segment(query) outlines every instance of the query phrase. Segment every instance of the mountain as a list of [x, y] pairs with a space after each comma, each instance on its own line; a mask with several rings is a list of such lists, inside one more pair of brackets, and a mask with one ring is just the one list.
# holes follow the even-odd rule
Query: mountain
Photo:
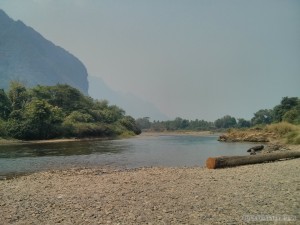
[[27, 26], [23, 22], [11, 20], [4, 11], [0, 9], [0, 88], [7, 89], [11, 80], [17, 80], [23, 82], [28, 86], [33, 86], [38, 84], [45, 85], [55, 85], [58, 83], [65, 84], [65, 83], [77, 88], [85, 94], [88, 94], [87, 70], [81, 61], [67, 51], [47, 40], [32, 28]]
[[126, 113], [136, 118], [150, 117], [150, 120], [168, 120], [168, 117], [162, 113], [151, 103], [147, 102], [136, 96], [130, 93], [124, 93], [115, 91], [108, 87], [105, 83], [101, 78], [92, 76], [88, 76], [89, 84], [89, 93], [91, 97], [98, 99], [104, 99], [108, 100], [110, 104], [114, 104], [120, 107], [126, 111]]

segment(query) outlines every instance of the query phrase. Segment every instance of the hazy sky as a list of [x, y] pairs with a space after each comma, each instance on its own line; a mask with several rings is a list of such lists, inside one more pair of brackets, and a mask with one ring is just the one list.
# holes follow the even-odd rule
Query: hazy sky
[[250, 119], [258, 109], [271, 108], [280, 102], [283, 96], [300, 96], [300, 0], [146, 0], [0, 0], [0, 6], [12, 19], [19, 19], [39, 32], [46, 38], [77, 56], [86, 66], [90, 75], [101, 77], [112, 89], [125, 92], [130, 92], [156, 105], [160, 110], [171, 118], [179, 116], [184, 118], [214, 120], [227, 114], [240, 118]]

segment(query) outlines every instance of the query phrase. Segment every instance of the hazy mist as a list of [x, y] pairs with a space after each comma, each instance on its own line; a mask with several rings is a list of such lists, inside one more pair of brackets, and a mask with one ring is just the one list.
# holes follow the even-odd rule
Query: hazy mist
[[181, 1], [177, 0], [143, 1], [123, 0], [118, 1], [104, 0], [62, 0], [58, 1], [44, 0], [0, 0], [0, 6], [11, 18], [21, 20], [39, 32], [46, 38], [69, 51], [80, 59], [86, 66], [90, 75], [98, 74], [112, 89], [126, 93], [130, 92], [142, 99], [152, 103], [163, 113], [172, 119], [178, 116], [189, 119], [197, 119], [214, 120], [227, 114], [240, 118], [250, 119], [258, 109], [271, 108], [280, 102], [283, 96], [300, 96], [300, 1], [294, 0], [251, 0], [218, 0], [195, 0]]

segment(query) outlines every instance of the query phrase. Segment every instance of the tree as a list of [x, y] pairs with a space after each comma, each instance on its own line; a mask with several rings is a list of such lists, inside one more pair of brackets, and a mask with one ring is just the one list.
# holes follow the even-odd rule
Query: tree
[[141, 132], [133, 118], [125, 115], [125, 111], [117, 106], [114, 105], [110, 106], [107, 101], [102, 101], [94, 100], [90, 97], [84, 95], [78, 90], [68, 85], [44, 86], [37, 86], [27, 90], [25, 86], [18, 82], [12, 82], [7, 96], [3, 90], [0, 90], [0, 136], [6, 136], [24, 140], [35, 139], [47, 139], [57, 137], [99, 137], [119, 135], [124, 133], [131, 134], [138, 134]]
[[240, 128], [247, 128], [251, 126], [251, 122], [246, 120], [242, 118], [239, 118], [237, 123], [237, 127]]
[[65, 118], [65, 122], [72, 124], [73, 123], [89, 123], [94, 122], [94, 120], [92, 116], [90, 114], [84, 113], [77, 111], [73, 111], [72, 113]]
[[28, 104], [25, 109], [24, 113], [25, 117], [25, 122], [30, 130], [28, 130], [28, 134], [26, 135], [26, 139], [45, 139], [49, 138], [52, 130], [52, 110], [53, 106], [52, 106], [44, 100], [37, 100], [37, 99], [28, 103]]
[[214, 123], [216, 128], [232, 128], [236, 126], [237, 124], [237, 123], [235, 118], [230, 116], [231, 115], [227, 115], [219, 119], [217, 119]]
[[12, 110], [11, 103], [8, 97], [2, 88], [1, 90], [0, 88], [0, 120], [1, 118], [5, 120], [6, 120], [11, 112]]
[[61, 116], [62, 116], [61, 110], [56, 107], [52, 106], [44, 100], [33, 99], [32, 101], [28, 102], [23, 110], [15, 110], [11, 113], [6, 125], [7, 133], [12, 137], [19, 139], [29, 140], [40, 139], [48, 139], [53, 137], [57, 137], [61, 132], [57, 130], [57, 125], [61, 124], [62, 120]]
[[106, 108], [103, 111], [102, 109], [104, 122], [109, 123], [113, 123], [124, 117], [125, 113], [125, 111], [124, 110], [120, 108], [115, 105], [113, 105]]
[[294, 108], [297, 107], [299, 101], [297, 97], [284, 97], [279, 105], [275, 106], [273, 110], [273, 117], [274, 121], [279, 122], [281, 122], [283, 120], [283, 116], [289, 111]]
[[141, 130], [137, 125], [135, 121], [135, 119], [130, 116], [126, 116], [120, 120], [120, 124], [126, 128], [130, 131], [132, 131], [136, 134], [140, 134], [141, 132]]
[[294, 109], [287, 111], [282, 118], [282, 120], [290, 123], [296, 123], [294, 124], [300, 123], [300, 111], [295, 108]]
[[255, 125], [265, 124], [269, 124], [272, 123], [273, 119], [273, 111], [269, 109], [262, 109], [260, 110], [255, 113], [254, 112], [254, 116], [251, 120], [251, 124], [254, 126]]
[[28, 93], [26, 88], [22, 83], [15, 81], [14, 81], [10, 83], [9, 91], [8, 92], [8, 96], [12, 104], [12, 109], [14, 110], [18, 110], [23, 108], [28, 100]]
[[70, 114], [73, 111], [86, 111], [90, 110], [93, 106], [93, 99], [87, 96], [84, 96], [79, 90], [68, 85], [57, 84], [56, 86], [37, 86], [31, 90], [31, 96], [34, 98], [42, 99], [47, 101], [50, 105], [56, 106], [62, 109], [66, 114]]
[[136, 121], [137, 126], [141, 129], [150, 129], [151, 125], [151, 122], [148, 120], [151, 118], [147, 117], [143, 117], [145, 118], [138, 118]]

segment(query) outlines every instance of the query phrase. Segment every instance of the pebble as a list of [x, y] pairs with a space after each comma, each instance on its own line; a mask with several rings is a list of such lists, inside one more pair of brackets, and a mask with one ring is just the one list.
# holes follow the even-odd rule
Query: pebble
[[233, 168], [214, 170], [210, 170], [203, 168], [147, 168], [128, 170], [103, 169], [99, 168], [93, 169], [74, 169], [63, 171], [42, 172], [11, 180], [0, 180], [0, 209], [2, 221], [0, 223], [7, 224], [14, 223], [19, 224], [70, 224], [74, 225], [85, 224], [149, 224], [244, 224], [243, 215], [282, 215], [295, 216], [299, 211], [299, 202], [300, 196], [299, 189], [300, 159], [277, 162], [244, 166]]

